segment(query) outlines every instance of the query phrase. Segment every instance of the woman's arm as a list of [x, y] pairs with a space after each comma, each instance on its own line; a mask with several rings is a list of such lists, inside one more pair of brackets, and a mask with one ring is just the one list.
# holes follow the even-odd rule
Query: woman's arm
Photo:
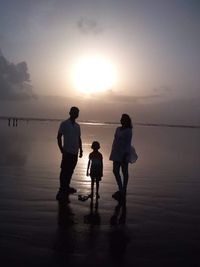
[[103, 156], [101, 156], [101, 177], [103, 177]]
[[131, 145], [132, 137], [132, 129], [126, 129], [128, 130], [124, 131], [124, 149], [123, 158], [123, 162], [127, 162], [127, 161], [129, 157]]
[[128, 152], [130, 148], [132, 139], [132, 129], [126, 129], [128, 130], [124, 131], [124, 139], [123, 137], [124, 141], [124, 147], [125, 151], [127, 151]]

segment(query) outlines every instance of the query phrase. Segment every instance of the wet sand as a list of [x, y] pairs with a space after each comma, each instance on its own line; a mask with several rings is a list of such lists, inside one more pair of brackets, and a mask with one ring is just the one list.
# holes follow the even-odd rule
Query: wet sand
[[[85, 156], [79, 162], [73, 177], [72, 186], [78, 189], [77, 193], [70, 196], [70, 203], [58, 203], [55, 198], [58, 185], [59, 165], [60, 155], [54, 142], [56, 128], [42, 125], [34, 133], [35, 125], [27, 129], [26, 127], [13, 130], [4, 128], [4, 142], [0, 141], [6, 152], [0, 156], [0, 247], [1, 254], [0, 259], [1, 266], [157, 266], [199, 266], [200, 214], [200, 195], [199, 166], [196, 158], [198, 154], [198, 132], [183, 131], [182, 139], [191, 140], [190, 144], [185, 146], [187, 153], [183, 158], [176, 156], [182, 153], [181, 140], [179, 144], [173, 128], [168, 132], [165, 140], [163, 130], [156, 135], [162, 135], [161, 139], [155, 138], [155, 131], [150, 129], [148, 135], [152, 138], [148, 144], [143, 129], [136, 131], [138, 152], [144, 156], [134, 165], [130, 165], [130, 177], [126, 203], [119, 203], [111, 197], [116, 190], [116, 185], [112, 173], [112, 166], [108, 160], [109, 145], [114, 129], [104, 127], [100, 140], [105, 160], [104, 169], [104, 176], [100, 186], [100, 198], [98, 203], [88, 200], [84, 202], [78, 200], [78, 194], [89, 194], [89, 179], [85, 177], [85, 171], [88, 153], [90, 149], [90, 141], [94, 139], [99, 131], [98, 127], [90, 129], [83, 125], [83, 135]], [[162, 145], [169, 139], [171, 135], [180, 149], [175, 148], [174, 157], [164, 153]], [[154, 160], [152, 156], [147, 162], [145, 152], [152, 153], [157, 152]], [[146, 143], [138, 142], [144, 139]], [[170, 143], [171, 149], [175, 143]], [[107, 135], [107, 141], [103, 143]], [[169, 146], [167, 142], [165, 149]], [[156, 140], [153, 144], [152, 140]]]

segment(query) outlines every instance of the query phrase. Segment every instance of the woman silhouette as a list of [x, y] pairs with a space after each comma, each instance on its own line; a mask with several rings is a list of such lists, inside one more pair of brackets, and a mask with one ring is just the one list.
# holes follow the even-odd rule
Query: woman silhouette
[[[115, 176], [119, 191], [118, 191], [113, 194], [113, 198], [119, 199], [126, 196], [126, 193], [128, 181], [128, 165], [130, 161], [131, 146], [132, 136], [132, 124], [130, 116], [127, 114], [122, 114], [121, 121], [120, 119], [121, 125], [121, 126], [116, 129], [112, 146], [111, 154], [109, 159], [114, 162], [113, 163], [113, 172]], [[120, 169], [121, 169], [123, 177], [123, 182], [120, 174]]]

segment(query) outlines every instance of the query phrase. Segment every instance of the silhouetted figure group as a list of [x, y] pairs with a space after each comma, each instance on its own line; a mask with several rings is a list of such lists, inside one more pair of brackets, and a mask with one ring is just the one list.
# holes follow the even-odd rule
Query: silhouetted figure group
[[9, 126], [17, 127], [18, 125], [18, 119], [16, 118], [8, 118], [8, 126], [11, 127]]
[[[62, 157], [60, 168], [60, 186], [56, 196], [59, 204], [59, 212], [58, 221], [59, 225], [58, 234], [58, 241], [56, 244], [56, 250], [72, 254], [80, 242], [75, 241], [76, 231], [76, 224], [74, 220], [74, 215], [69, 204], [69, 195], [78, 191], [70, 185], [72, 176], [79, 157], [81, 158], [83, 154], [82, 146], [80, 125], [76, 121], [79, 115], [79, 109], [76, 107], [72, 107], [69, 112], [69, 118], [61, 123], [57, 135], [57, 141]], [[137, 159], [137, 154], [133, 155], [133, 150], [131, 146], [132, 136], [132, 122], [128, 114], [122, 114], [121, 121], [121, 126], [116, 129], [109, 159], [113, 162], [113, 171], [118, 189], [111, 197], [117, 200], [117, 204], [110, 218], [110, 230], [107, 241], [109, 245], [109, 258], [117, 265], [122, 263], [130, 238], [129, 234], [124, 226], [126, 223], [126, 196], [128, 181], [128, 167], [130, 163]], [[99, 151], [101, 144], [97, 141], [93, 141], [91, 145], [92, 150], [88, 156], [88, 161], [86, 171], [86, 176], [89, 176], [91, 180], [91, 192], [87, 195], [78, 195], [78, 199], [82, 201], [90, 199], [90, 208], [88, 213], [84, 217], [84, 224], [87, 224], [88, 233], [87, 238], [88, 242], [84, 246], [88, 246], [89, 250], [92, 251], [90, 261], [96, 260], [95, 256], [99, 251], [98, 235], [101, 223], [101, 217], [98, 211], [100, 194], [99, 193], [99, 188], [103, 175], [103, 154]], [[66, 262], [70, 263], [69, 257]]]
[[[68, 195], [77, 192], [77, 190], [70, 186], [71, 179], [78, 160], [78, 154], [81, 159], [83, 153], [82, 146], [80, 125], [76, 121], [79, 115], [79, 109], [76, 107], [71, 107], [69, 114], [69, 118], [61, 123], [58, 130], [57, 139], [58, 146], [62, 154], [60, 177], [60, 187], [55, 199], [59, 201], [64, 201], [69, 202]], [[137, 159], [137, 155], [134, 149], [131, 145], [132, 137], [132, 124], [130, 116], [127, 114], [122, 114], [121, 121], [121, 126], [116, 129], [109, 159], [113, 162], [113, 173], [115, 177], [118, 188], [118, 190], [111, 196], [120, 202], [126, 199], [126, 195], [129, 175], [128, 168], [129, 163], [134, 163]], [[89, 155], [86, 175], [91, 177], [91, 193], [87, 196], [83, 196], [79, 195], [79, 199], [84, 201], [89, 198], [93, 199], [94, 193], [94, 187], [96, 184], [96, 199], [100, 198], [99, 191], [99, 183], [103, 176], [103, 155], [99, 152], [100, 144], [98, 141], [93, 141], [91, 147], [93, 151]]]

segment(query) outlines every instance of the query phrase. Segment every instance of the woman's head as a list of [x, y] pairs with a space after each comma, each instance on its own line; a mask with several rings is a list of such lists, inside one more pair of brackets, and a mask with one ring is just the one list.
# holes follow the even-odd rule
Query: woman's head
[[130, 116], [127, 114], [122, 114], [121, 120], [120, 121], [122, 125], [122, 127], [127, 128], [132, 128], [132, 122]]

